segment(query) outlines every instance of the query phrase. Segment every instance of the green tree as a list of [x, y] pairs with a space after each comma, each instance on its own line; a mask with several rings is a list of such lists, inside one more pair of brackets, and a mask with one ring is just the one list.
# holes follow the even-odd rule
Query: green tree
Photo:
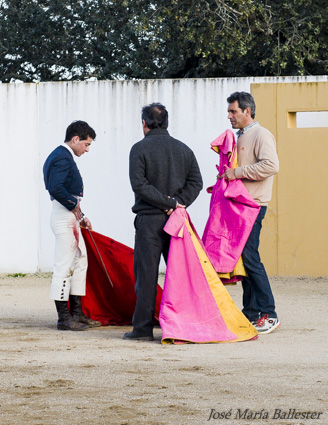
[[322, 0], [173, 0], [169, 1], [127, 0], [116, 1], [104, 0], [0, 0], [0, 80], [6, 82], [17, 79], [28, 82], [35, 81], [47, 81], [126, 78], [165, 78], [293, 75], [328, 74], [328, 36], [326, 23], [328, 18], [328, 4]]
[[172, 0], [169, 5], [162, 1], [154, 2], [153, 10], [140, 16], [139, 27], [143, 25], [144, 32], [148, 35], [148, 48], [150, 55], [154, 57], [158, 66], [156, 77], [202, 77], [268, 75], [301, 75], [327, 73], [327, 52], [328, 36], [327, 32], [328, 4], [322, 0], [277, 0], [273, 1], [233, 0], [229, 1], [219, 0], [198, 1], [188, 0]]
[[18, 79], [28, 82], [38, 80], [54, 80], [59, 79], [65, 73], [72, 54], [76, 55], [78, 61], [78, 53], [72, 52], [72, 46], [70, 42], [70, 36], [71, 28], [67, 26], [72, 17], [69, 8], [63, 9], [65, 13], [59, 15], [57, 11], [59, 2], [54, 1], [50, 11], [49, 2], [26, 0], [9, 0], [2, 3], [0, 11], [0, 38], [1, 68], [2, 81], [6, 82], [12, 79]]
[[39, 81], [81, 80], [93, 77], [114, 78], [117, 71], [114, 54], [117, 43], [112, 42], [111, 33], [115, 32], [116, 20], [120, 12], [125, 11], [123, 4], [114, 6], [113, 2], [105, 1], [77, 0], [73, 1], [61, 0], [7, 0], [0, 3], [0, 77], [3, 82], [7, 82], [13, 79], [18, 79], [26, 82]]

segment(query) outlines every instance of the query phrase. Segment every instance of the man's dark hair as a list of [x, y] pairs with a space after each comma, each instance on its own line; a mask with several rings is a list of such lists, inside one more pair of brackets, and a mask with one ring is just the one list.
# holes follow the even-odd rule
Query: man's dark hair
[[87, 140], [89, 136], [92, 140], [96, 138], [96, 134], [93, 128], [92, 128], [84, 121], [82, 121], [78, 120], [80, 121], [75, 121], [70, 124], [66, 129], [65, 142], [69, 142], [73, 137], [78, 136], [80, 140]]
[[250, 93], [244, 92], [234, 92], [227, 98], [227, 102], [230, 103], [237, 101], [239, 106], [242, 110], [243, 111], [247, 108], [251, 108], [251, 116], [253, 120], [255, 117], [255, 112], [256, 108], [254, 99]]
[[166, 129], [168, 128], [168, 113], [164, 105], [160, 103], [153, 103], [143, 107], [142, 110], [142, 120], [144, 120], [146, 124], [149, 129], [153, 129], [157, 128]]

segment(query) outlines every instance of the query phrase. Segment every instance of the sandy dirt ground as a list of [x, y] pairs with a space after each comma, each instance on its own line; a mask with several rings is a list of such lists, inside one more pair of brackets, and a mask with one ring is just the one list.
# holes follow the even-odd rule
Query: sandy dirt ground
[[[328, 279], [323, 278], [271, 278], [272, 285], [282, 326], [271, 334], [261, 336], [258, 340], [240, 343], [167, 345], [160, 344], [161, 329], [155, 329], [155, 342], [132, 342], [122, 340], [122, 334], [131, 327], [104, 327], [80, 332], [56, 331], [56, 314], [53, 302], [49, 300], [50, 273], [22, 277], [0, 276], [0, 425], [22, 424], [123, 425], [148, 424], [156, 425], [195, 424], [225, 424], [328, 425], [328, 376], [327, 313]], [[240, 308], [242, 290], [240, 284], [226, 288]]]

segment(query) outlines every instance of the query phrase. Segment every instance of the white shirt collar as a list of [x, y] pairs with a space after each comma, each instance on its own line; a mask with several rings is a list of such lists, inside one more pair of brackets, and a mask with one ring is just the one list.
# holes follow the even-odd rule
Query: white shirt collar
[[240, 136], [248, 131], [255, 126], [259, 124], [257, 121], [255, 121], [253, 122], [244, 128], [239, 130], [237, 133], [237, 137], [239, 138]]
[[72, 149], [68, 144], [64, 142], [62, 145], [63, 146], [67, 149], [69, 150], [73, 157], [73, 159], [75, 155], [73, 150]]

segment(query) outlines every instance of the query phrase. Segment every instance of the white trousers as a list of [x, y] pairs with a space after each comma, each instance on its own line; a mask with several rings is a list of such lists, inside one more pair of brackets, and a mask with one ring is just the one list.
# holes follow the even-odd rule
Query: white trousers
[[79, 223], [76, 219], [74, 214], [54, 199], [50, 222], [51, 228], [55, 236], [55, 254], [53, 274], [50, 293], [50, 298], [54, 300], [63, 301], [67, 301], [70, 294], [84, 296], [86, 287], [87, 257], [86, 247], [80, 229]]

